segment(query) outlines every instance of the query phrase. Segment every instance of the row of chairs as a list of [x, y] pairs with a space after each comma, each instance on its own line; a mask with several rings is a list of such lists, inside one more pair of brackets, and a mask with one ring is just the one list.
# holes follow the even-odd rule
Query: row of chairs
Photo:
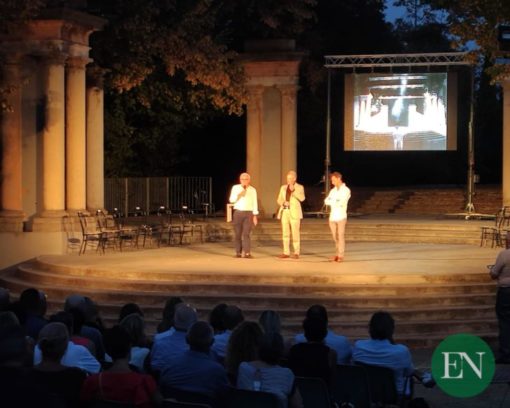
[[510, 245], [509, 239], [510, 231], [510, 206], [503, 206], [495, 215], [494, 224], [489, 226], [482, 226], [481, 229], [480, 246], [485, 246], [490, 244], [491, 248], [498, 247], [504, 247], [508, 248]]
[[[82, 213], [78, 213], [78, 217], [82, 235], [81, 240], [75, 237], [68, 237], [68, 245], [79, 248], [79, 255], [86, 253], [87, 247], [92, 247], [104, 254], [107, 248], [119, 249], [121, 252], [125, 246], [127, 246], [138, 249], [141, 245], [145, 249], [146, 245], [153, 246], [155, 242], [159, 248], [165, 239], [168, 245], [175, 243], [182, 244], [187, 235], [192, 241], [196, 233], [200, 235], [200, 243], [204, 241], [203, 232], [203, 225], [195, 223], [190, 219], [180, 218], [180, 222], [176, 224], [165, 222], [150, 225], [146, 224], [136, 226], [132, 225], [123, 225], [119, 219], [110, 214], [106, 214], [102, 211], [98, 211], [94, 216]], [[71, 223], [68, 219], [64, 223]]]

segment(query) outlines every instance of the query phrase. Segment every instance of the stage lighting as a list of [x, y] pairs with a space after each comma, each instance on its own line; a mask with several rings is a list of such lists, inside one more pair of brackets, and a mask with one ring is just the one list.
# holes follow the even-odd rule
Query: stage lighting
[[507, 52], [510, 51], [510, 24], [507, 24], [503, 25], [499, 25], [498, 30], [498, 34], [499, 50]]

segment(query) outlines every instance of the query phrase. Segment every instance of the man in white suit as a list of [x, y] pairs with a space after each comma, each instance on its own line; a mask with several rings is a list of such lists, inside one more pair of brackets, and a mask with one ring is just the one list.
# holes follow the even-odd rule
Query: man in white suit
[[279, 255], [279, 258], [290, 258], [290, 239], [292, 234], [292, 239], [294, 252], [291, 258], [298, 259], [300, 252], [300, 223], [303, 216], [301, 204], [305, 199], [304, 187], [296, 182], [297, 176], [296, 171], [289, 171], [287, 175], [287, 184], [281, 186], [277, 200], [278, 205], [280, 206], [277, 218], [281, 220], [282, 227], [283, 247], [283, 254]]

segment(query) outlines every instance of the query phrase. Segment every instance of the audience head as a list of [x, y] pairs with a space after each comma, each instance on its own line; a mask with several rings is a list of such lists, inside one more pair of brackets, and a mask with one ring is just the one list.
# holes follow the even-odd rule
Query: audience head
[[227, 308], [227, 304], [221, 303], [214, 307], [210, 313], [209, 318], [209, 322], [213, 329], [216, 334], [221, 333], [225, 331], [224, 322], [224, 317], [225, 309]]
[[317, 304], [310, 306], [306, 313], [306, 317], [309, 318], [319, 318], [325, 320], [326, 324], [328, 324], [328, 316], [326, 308], [322, 305]]
[[284, 353], [284, 342], [283, 338], [280, 333], [272, 332], [268, 332], [270, 333], [265, 333], [261, 341], [258, 353], [259, 353], [259, 359], [264, 362], [271, 365], [277, 365], [280, 361]]
[[119, 325], [116, 325], [109, 329], [106, 329], [103, 335], [103, 340], [105, 349], [108, 354], [114, 361], [120, 359], [129, 358], [131, 347], [131, 343], [129, 335], [127, 331]]
[[25, 361], [25, 357], [27, 356], [28, 348], [24, 331], [22, 327], [15, 325], [7, 325], [9, 326], [0, 327], [0, 366], [15, 366], [19, 367], [23, 365]]
[[75, 294], [74, 294], [67, 297], [64, 304], [64, 311], [68, 312], [73, 308], [77, 308], [83, 311], [85, 310], [86, 304], [85, 297], [81, 295]]
[[34, 288], [30, 288], [23, 291], [20, 296], [19, 300], [21, 307], [26, 313], [39, 316], [43, 316], [46, 311], [46, 295], [42, 292]]
[[146, 345], [145, 325], [143, 317], [136, 313], [134, 313], [125, 317], [119, 324], [122, 328], [126, 330], [130, 337], [132, 346], [142, 346]]
[[68, 332], [71, 336], [73, 332], [73, 316], [70, 312], [60, 311], [51, 316], [50, 317], [50, 322], [58, 322], [63, 323], [66, 327], [68, 331]]
[[20, 323], [18, 318], [14, 312], [10, 311], [2, 311], [4, 312], [0, 312], [0, 328], [2, 327], [15, 326], [20, 326]]
[[212, 327], [206, 322], [202, 321], [197, 321], [190, 327], [188, 331], [186, 336], [186, 340], [191, 350], [200, 352], [209, 353], [210, 348], [214, 341], [214, 335]]
[[0, 311], [4, 311], [8, 309], [10, 302], [10, 293], [8, 289], [4, 288], [0, 288]]
[[281, 333], [281, 322], [280, 315], [275, 311], [271, 310], [267, 310], [262, 312], [259, 318], [259, 323], [262, 327], [265, 333]]
[[166, 320], [171, 323], [170, 326], [173, 326], [173, 321], [176, 307], [183, 302], [182, 298], [178, 297], [170, 297], [166, 302], [163, 311], [163, 319]]
[[244, 361], [252, 361], [258, 359], [258, 351], [263, 335], [263, 331], [258, 323], [249, 321], [244, 321], [237, 326], [230, 335], [228, 342], [225, 360], [225, 365], [229, 373], [236, 373], [240, 363]]
[[369, 333], [371, 338], [375, 340], [388, 340], [393, 341], [393, 336], [394, 332], [395, 324], [393, 317], [387, 312], [383, 311], [378, 311], [372, 315], [369, 325]]
[[123, 306], [122, 307], [119, 313], [118, 323], [119, 322], [123, 320], [122, 319], [128, 315], [135, 313], [136, 313], [143, 317], [144, 315], [142, 311], [139, 306], [135, 303], [128, 303]]
[[190, 306], [186, 304], [179, 304], [176, 308], [174, 316], [174, 326], [175, 330], [187, 332], [189, 329], [198, 319], [196, 311]]
[[327, 334], [327, 325], [326, 321], [320, 318], [316, 317], [307, 317], [303, 322], [303, 326], [305, 338], [310, 342], [322, 342]]
[[38, 344], [44, 360], [45, 359], [59, 362], [65, 353], [67, 349], [69, 341], [69, 334], [67, 328], [63, 323], [57, 322], [51, 322], [43, 327], [39, 333]]
[[244, 321], [244, 317], [241, 309], [235, 306], [228, 305], [224, 311], [223, 320], [223, 324], [226, 330], [232, 330], [242, 322]]

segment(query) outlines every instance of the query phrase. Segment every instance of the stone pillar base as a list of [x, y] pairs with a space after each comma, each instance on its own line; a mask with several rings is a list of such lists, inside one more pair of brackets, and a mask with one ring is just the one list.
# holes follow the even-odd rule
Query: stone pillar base
[[31, 227], [31, 231], [36, 232], [60, 232], [65, 230], [62, 219], [67, 214], [63, 211], [46, 211], [40, 215], [33, 218]]
[[[23, 232], [24, 226], [24, 218], [25, 218], [23, 213], [15, 212], [7, 211], [0, 211], [0, 232]], [[17, 213], [17, 215], [12, 214]], [[5, 213], [8, 212], [8, 214]]]

